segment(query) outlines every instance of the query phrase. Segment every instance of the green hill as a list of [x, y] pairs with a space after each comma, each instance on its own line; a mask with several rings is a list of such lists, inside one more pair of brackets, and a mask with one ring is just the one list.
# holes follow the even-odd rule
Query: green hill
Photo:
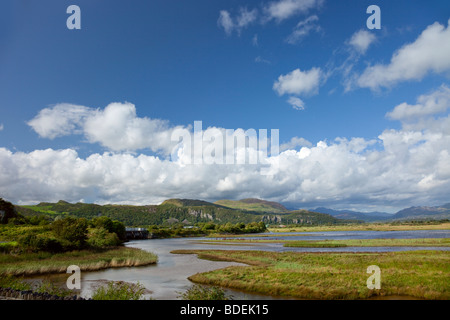
[[259, 199], [249, 198], [235, 201], [231, 200], [220, 200], [213, 203], [215, 204], [235, 209], [250, 211], [256, 212], [271, 213], [286, 213], [290, 211], [284, 207], [284, 206], [276, 202], [272, 202]]
[[56, 203], [49, 203], [45, 202], [32, 206], [15, 206], [16, 210], [23, 216], [44, 215], [54, 219], [59, 216], [65, 216], [82, 217], [90, 219], [101, 216], [105, 216], [122, 222], [127, 226], [138, 226], [159, 225], [168, 226], [178, 223], [189, 225], [201, 222], [213, 222], [218, 224], [237, 223], [263, 222], [267, 224], [307, 224], [311, 225], [324, 224], [340, 224], [348, 221], [335, 218], [330, 215], [312, 212], [304, 210], [296, 211], [289, 211], [280, 204], [256, 199], [247, 199], [231, 202], [236, 208], [225, 206], [222, 201], [212, 203], [200, 200], [184, 199], [169, 199], [158, 205], [135, 206], [131, 205], [104, 205], [81, 203], [72, 204], [65, 201], [60, 201]]

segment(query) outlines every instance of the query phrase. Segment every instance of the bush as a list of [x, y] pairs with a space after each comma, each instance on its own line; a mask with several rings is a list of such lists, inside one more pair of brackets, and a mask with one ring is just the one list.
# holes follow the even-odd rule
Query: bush
[[19, 238], [18, 243], [21, 248], [27, 251], [37, 252], [42, 251], [56, 253], [64, 251], [63, 244], [57, 239], [42, 235], [28, 234]]
[[0, 198], [0, 223], [3, 224], [7, 224], [10, 219], [19, 217], [18, 216], [18, 215], [13, 204]]
[[92, 300], [137, 300], [141, 299], [146, 289], [139, 283], [136, 284], [119, 281], [110, 281], [105, 288], [105, 286], [100, 287], [95, 290], [92, 296]]
[[0, 253], [10, 253], [14, 251], [18, 247], [18, 243], [16, 242], [8, 242], [4, 243], [0, 243]]
[[214, 286], [213, 287], [209, 287], [198, 285], [194, 285], [178, 297], [184, 300], [232, 300], [232, 296], [227, 296], [222, 288]]
[[126, 240], [126, 230], [125, 225], [121, 222], [116, 220], [112, 220], [108, 217], [103, 216], [101, 217], [93, 218], [90, 222], [91, 226], [95, 228], [103, 228], [107, 230], [107, 231], [111, 233], [115, 233], [118, 237], [122, 241]]
[[112, 233], [102, 227], [91, 229], [89, 231], [87, 243], [90, 247], [97, 248], [103, 248], [108, 247], [117, 246], [121, 244], [121, 240], [119, 238], [116, 233]]
[[35, 291], [35, 292], [42, 293], [47, 293], [51, 295], [55, 295], [60, 297], [64, 297], [72, 295], [73, 293], [72, 291], [61, 287], [59, 287], [53, 283], [47, 280], [44, 280], [38, 287]]
[[80, 218], [78, 219], [70, 217], [66, 217], [66, 218], [53, 221], [52, 228], [53, 232], [57, 238], [61, 240], [68, 248], [66, 249], [81, 249], [85, 247], [87, 239], [87, 231], [88, 223], [85, 218]]

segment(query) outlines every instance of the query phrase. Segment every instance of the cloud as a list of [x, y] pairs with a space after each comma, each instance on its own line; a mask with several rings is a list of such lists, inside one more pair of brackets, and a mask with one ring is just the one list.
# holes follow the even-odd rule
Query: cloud
[[49, 108], [42, 109], [35, 118], [27, 122], [40, 137], [52, 139], [72, 134], [78, 134], [82, 132], [82, 126], [85, 119], [93, 114], [94, 110], [90, 108], [82, 106], [64, 103], [61, 103]]
[[[238, 13], [234, 18], [228, 10], [221, 10], [219, 13], [219, 17], [217, 23], [220, 28], [223, 28], [226, 34], [231, 35], [235, 30], [240, 35], [241, 31], [248, 26], [256, 22], [266, 23], [272, 20], [280, 22], [296, 15], [306, 13], [312, 9], [320, 7], [323, 4], [324, 0], [281, 0], [277, 1], [273, 1], [263, 5], [261, 9], [254, 8], [250, 10], [241, 6]], [[318, 28], [318, 26], [304, 25], [299, 24], [291, 36], [289, 41], [296, 41], [302, 37], [302, 32], [306, 32], [306, 28], [310, 28], [309, 32]], [[257, 37], [256, 34], [252, 41], [253, 45], [257, 46]], [[314, 21], [307, 21], [308, 25]]]
[[168, 122], [160, 119], [141, 118], [137, 116], [135, 106], [130, 103], [111, 103], [103, 109], [95, 109], [83, 106], [63, 103], [65, 104], [58, 104], [50, 108], [46, 108], [41, 110], [36, 117], [26, 123], [41, 137], [52, 139], [58, 137], [76, 134], [83, 134], [89, 143], [97, 143], [113, 151], [133, 151], [143, 149], [149, 149], [155, 152], [161, 152], [168, 155], [176, 144], [171, 141], [171, 134], [177, 127], [171, 127]]
[[229, 12], [225, 10], [221, 10], [219, 15], [218, 24], [221, 27], [225, 30], [226, 34], [230, 35], [232, 32], [234, 28], [234, 23], [232, 20]]
[[235, 30], [239, 35], [243, 29], [252, 23], [256, 21], [258, 13], [257, 9], [249, 10], [241, 7], [239, 10], [239, 14], [233, 19], [228, 11], [224, 10], [220, 10], [218, 21], [218, 25], [223, 28], [227, 35], [231, 35]]
[[304, 103], [301, 99], [297, 97], [291, 96], [288, 100], [287, 102], [295, 109], [298, 110], [304, 110]]
[[272, 64], [271, 63], [269, 60], [265, 59], [260, 56], [258, 56], [255, 58], [255, 62], [258, 63]]
[[277, 1], [274, 1], [264, 6], [265, 20], [270, 20], [274, 19], [280, 21], [287, 19], [295, 15], [308, 12], [311, 9], [319, 7], [324, 2], [321, 0], [281, 0]]
[[4, 125], [0, 123], [0, 130], [1, 132], [4, 128]]
[[[296, 137], [281, 145], [279, 155], [265, 156], [266, 163], [279, 163], [271, 168], [273, 175], [260, 175], [262, 164], [229, 165], [216, 163], [199, 165], [187, 164], [182, 157], [173, 160], [141, 154], [113, 153], [93, 154], [82, 159], [74, 149], [55, 150], [50, 149], [27, 152], [14, 152], [0, 147], [0, 194], [5, 198], [16, 203], [35, 203], [41, 201], [56, 201], [62, 199], [74, 202], [83, 199], [90, 202], [144, 204], [158, 203], [171, 197], [203, 199], [211, 201], [224, 198], [239, 199], [249, 197], [255, 197], [288, 203], [296, 207], [333, 206], [337, 204], [362, 209], [370, 205], [396, 209], [410, 205], [439, 204], [448, 202], [448, 191], [450, 187], [450, 125], [448, 87], [442, 86], [434, 91], [419, 97], [409, 113], [398, 106], [391, 111], [392, 119], [415, 119], [413, 126], [406, 123], [399, 129], [387, 129], [379, 134], [376, 139], [365, 139], [360, 137], [338, 138], [331, 141], [320, 141], [314, 144], [302, 138]], [[169, 130], [174, 127], [166, 123], [154, 130], [147, 130], [142, 126], [153, 125], [148, 118], [138, 118], [130, 104], [116, 105], [110, 104], [114, 107], [96, 111], [88, 118], [100, 126], [100, 120], [127, 129], [137, 127], [139, 132], [153, 132]], [[201, 131], [210, 138], [220, 136], [224, 128], [211, 127]], [[120, 114], [124, 119], [109, 119], [114, 114]], [[78, 121], [74, 130], [84, 127]], [[181, 145], [179, 150], [181, 156], [186, 145]]]
[[396, 51], [393, 55], [389, 64], [378, 64], [367, 67], [357, 80], [359, 87], [368, 88], [375, 90], [381, 87], [390, 87], [402, 81], [421, 80], [428, 74], [432, 72], [438, 74], [448, 74], [450, 71], [450, 26], [446, 27], [437, 22], [427, 27], [414, 42], [406, 45]]
[[289, 94], [293, 94], [297, 95], [304, 94], [310, 95], [311, 94], [317, 94], [322, 74], [320, 68], [313, 68], [307, 71], [301, 71], [300, 69], [296, 69], [289, 73], [285, 75], [280, 75], [277, 81], [274, 82], [273, 89], [280, 95]]
[[301, 137], [292, 137], [290, 141], [281, 145], [280, 146], [280, 151], [292, 150], [297, 148], [300, 147], [312, 147], [313, 145], [312, 143], [305, 139]]
[[370, 45], [376, 40], [376, 36], [373, 33], [363, 29], [361, 29], [352, 35], [351, 39], [349, 41], [349, 45], [360, 54], [365, 54]]
[[256, 47], [259, 45], [258, 38], [258, 36], [259, 35], [255, 34], [252, 39], [252, 45]]
[[302, 39], [308, 35], [312, 32], [319, 32], [322, 28], [318, 25], [316, 23], [319, 19], [317, 15], [313, 15], [304, 20], [300, 21], [296, 26], [291, 34], [286, 38], [286, 42], [290, 44], [296, 44], [302, 41]]
[[412, 120], [426, 116], [430, 116], [435, 114], [445, 112], [450, 106], [450, 89], [447, 85], [442, 85], [439, 89], [429, 94], [419, 96], [417, 100], [417, 104], [411, 105], [405, 102], [395, 107], [392, 111], [387, 113], [386, 116], [391, 119], [396, 120], [401, 120], [405, 121]]

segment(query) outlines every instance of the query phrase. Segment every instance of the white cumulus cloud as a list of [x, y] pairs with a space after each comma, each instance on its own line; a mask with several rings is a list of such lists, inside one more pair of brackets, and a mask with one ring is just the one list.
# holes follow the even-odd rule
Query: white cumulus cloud
[[67, 104], [58, 104], [52, 107], [43, 109], [31, 120], [26, 123], [42, 137], [52, 139], [58, 137], [74, 134], [81, 134], [85, 136], [88, 142], [97, 143], [113, 151], [133, 151], [142, 149], [146, 149], [167, 154], [171, 152], [176, 143], [171, 141], [171, 134], [177, 127], [170, 126], [168, 121], [158, 119], [142, 118], [137, 116], [135, 104], [127, 103], [111, 103], [103, 109], [96, 109], [79, 105]]
[[[27, 152], [15, 152], [0, 147], [0, 194], [5, 198], [16, 203], [31, 203], [61, 200], [76, 201], [80, 199], [100, 203], [152, 204], [174, 197], [202, 199], [211, 201], [224, 198], [240, 198], [255, 197], [288, 203], [297, 207], [331, 206], [337, 203], [363, 209], [369, 205], [396, 209], [410, 205], [439, 204], [448, 202], [448, 191], [450, 187], [450, 126], [448, 88], [443, 86], [430, 93], [417, 98], [417, 105], [412, 105], [413, 115], [397, 107], [392, 110], [393, 119], [401, 119], [403, 126], [399, 129], [386, 129], [374, 139], [365, 139], [360, 137], [340, 138], [330, 141], [320, 141], [314, 144], [296, 136], [280, 147], [281, 153], [272, 155], [261, 154], [265, 164], [222, 164], [213, 162], [200, 164], [191, 164], [182, 157], [173, 160], [140, 154], [114, 153], [93, 154], [82, 159], [74, 149], [55, 150], [50, 149]], [[87, 121], [100, 125], [100, 120], [110, 123], [111, 127], [96, 129], [105, 131], [105, 136], [97, 135], [99, 141], [107, 142], [113, 133], [109, 132], [113, 123], [133, 137], [133, 127], [140, 133], [163, 131], [171, 127], [168, 123], [156, 127], [148, 118], [138, 118], [130, 105], [125, 104], [117, 110], [113, 107], [95, 111]], [[206, 153], [221, 150], [209, 148], [216, 137], [231, 136], [222, 128], [209, 127], [202, 131], [205, 142]], [[261, 175], [261, 169], [266, 164], [271, 164], [271, 175]], [[413, 125], [402, 122], [412, 116], [416, 119]], [[108, 118], [117, 112], [123, 119]], [[82, 123], [76, 121], [75, 129], [84, 128]], [[248, 157], [258, 151], [250, 147]], [[129, 141], [125, 138], [121, 143], [128, 145]], [[246, 155], [237, 153], [236, 158]]]
[[362, 29], [353, 34], [349, 41], [349, 43], [357, 52], [364, 55], [372, 43], [376, 40], [376, 36], [373, 33], [366, 30]]
[[387, 113], [386, 116], [391, 119], [396, 120], [410, 120], [420, 118], [426, 116], [433, 115], [438, 113], [445, 112], [450, 106], [450, 89], [447, 85], [442, 85], [439, 89], [429, 94], [419, 96], [417, 100], [417, 104], [411, 105], [405, 102], [395, 107], [392, 111]]
[[264, 6], [264, 11], [267, 20], [276, 19], [274, 20], [281, 21], [287, 19], [293, 16], [301, 13], [305, 13], [312, 9], [320, 6], [323, 2], [323, 0], [281, 0], [277, 1], [273, 1]]
[[301, 94], [317, 94], [320, 83], [321, 77], [321, 72], [320, 68], [313, 68], [307, 71], [301, 71], [300, 69], [296, 69], [289, 73], [285, 75], [280, 75], [278, 79], [274, 82], [273, 88], [279, 95], [290, 94], [300, 95]]
[[406, 45], [396, 51], [393, 55], [389, 64], [377, 64], [366, 68], [357, 81], [359, 87], [369, 88], [373, 90], [383, 87], [390, 87], [402, 81], [419, 80], [423, 79], [428, 73], [447, 74], [450, 72], [450, 27], [436, 22], [424, 30], [414, 42]]

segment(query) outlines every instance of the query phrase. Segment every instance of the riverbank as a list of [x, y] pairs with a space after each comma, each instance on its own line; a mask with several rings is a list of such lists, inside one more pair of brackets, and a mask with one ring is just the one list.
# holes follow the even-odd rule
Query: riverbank
[[45, 252], [18, 254], [0, 254], [0, 275], [25, 276], [53, 273], [65, 273], [68, 266], [73, 265], [79, 266], [81, 271], [95, 271], [110, 268], [143, 266], [157, 263], [158, 257], [154, 254], [140, 249], [125, 247], [116, 247], [111, 249], [95, 250], [79, 250], [55, 254]]
[[338, 231], [395, 231], [418, 230], [450, 230], [450, 222], [440, 222], [428, 221], [430, 222], [414, 223], [374, 223], [354, 224], [346, 225], [324, 226], [314, 226], [292, 227], [287, 226], [282, 228], [268, 228], [268, 231], [274, 233], [297, 232], [315, 232]]
[[[450, 253], [445, 251], [415, 251], [364, 253], [317, 253], [217, 250], [176, 250], [171, 253], [184, 254], [197, 254], [199, 258], [217, 261], [233, 261], [247, 264], [247, 267], [233, 267], [192, 275], [189, 280], [202, 284], [213, 285], [266, 295], [283, 296], [288, 298], [309, 299], [366, 299], [377, 296], [409, 296], [422, 299], [439, 299], [446, 300], [450, 299], [450, 284], [448, 280], [450, 273]], [[367, 280], [370, 275], [365, 272], [370, 265], [378, 265], [381, 270], [381, 290], [371, 290], [367, 288]]]

